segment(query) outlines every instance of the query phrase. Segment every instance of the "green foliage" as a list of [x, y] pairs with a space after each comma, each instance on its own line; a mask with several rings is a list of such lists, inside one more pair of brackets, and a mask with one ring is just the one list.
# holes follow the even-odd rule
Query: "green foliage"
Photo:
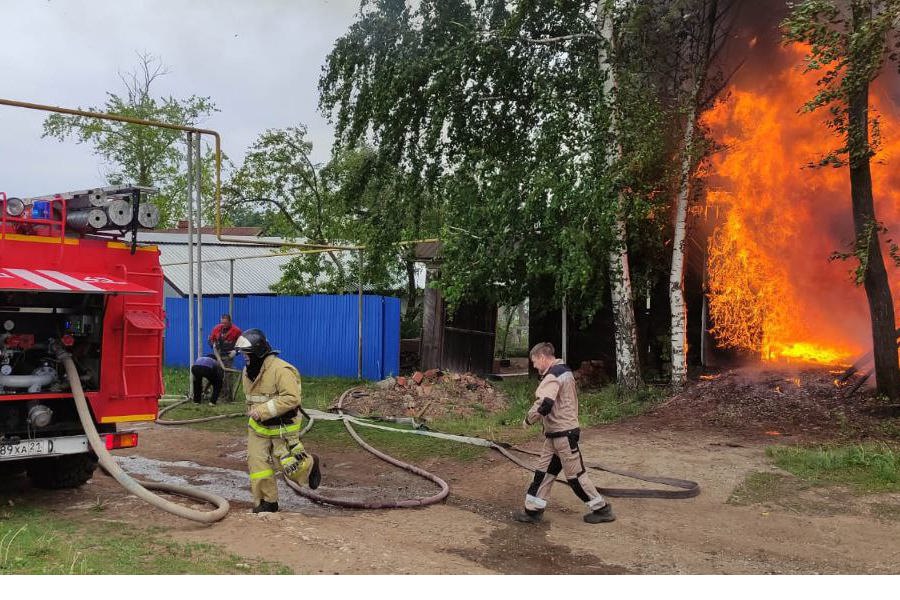
[[264, 131], [250, 148], [242, 165], [235, 170], [224, 189], [229, 213], [240, 223], [255, 222], [264, 226], [265, 234], [289, 238], [306, 244], [348, 246], [364, 239], [368, 242], [361, 267], [357, 252], [337, 250], [322, 252], [312, 251], [292, 259], [285, 267], [283, 277], [272, 289], [278, 293], [297, 295], [312, 293], [348, 293], [357, 289], [362, 267], [362, 278], [367, 288], [389, 289], [403, 286], [404, 256], [389, 238], [382, 244], [375, 243], [381, 232], [400, 233], [400, 229], [392, 226], [392, 218], [385, 208], [384, 195], [396, 193], [392, 179], [372, 170], [371, 163], [372, 150], [364, 147], [343, 149], [326, 165], [314, 164], [310, 158], [312, 144], [307, 139], [306, 126]]
[[[469, 297], [512, 305], [547, 290], [558, 300], [564, 292], [572, 309], [590, 315], [601, 306], [606, 284], [608, 236], [620, 191], [626, 192], [626, 213], [634, 222], [629, 242], [657, 251], [661, 246], [661, 236], [647, 234], [648, 215], [659, 212], [658, 173], [666, 161], [662, 110], [640, 75], [621, 78], [617, 105], [622, 139], [610, 138], [613, 99], [604, 94], [605, 70], [597, 58], [603, 41], [598, 32], [598, 2], [426, 0], [414, 6], [395, 0], [364, 1], [358, 21], [335, 44], [320, 80], [321, 108], [332, 117], [338, 134], [337, 149], [372, 143], [371, 174], [390, 173], [395, 192], [384, 195], [381, 207], [401, 223], [376, 221], [378, 226], [362, 233], [365, 244], [383, 247], [401, 231], [417, 237], [441, 234], [444, 264], [439, 284], [452, 306]], [[629, 158], [619, 164], [611, 159], [618, 144]], [[616, 21], [626, 22], [631, 16], [626, 11]], [[656, 229], [665, 219], [651, 220]]]
[[776, 465], [807, 481], [818, 484], [826, 483], [847, 485], [860, 492], [893, 492], [900, 491], [900, 452], [886, 444], [850, 445], [848, 446], [774, 446], [767, 448], [766, 455], [774, 460]]
[[809, 46], [805, 71], [821, 71], [816, 95], [804, 105], [803, 110], [808, 112], [823, 108], [829, 109], [828, 126], [841, 136], [844, 142], [842, 146], [821, 159], [820, 165], [841, 166], [846, 164], [857, 165], [874, 155], [878, 147], [879, 131], [877, 118], [870, 118], [856, 128], [849, 112], [850, 99], [855, 95], [868, 93], [868, 85], [879, 75], [886, 59], [897, 61], [900, 42], [896, 35], [897, 24], [900, 19], [900, 0], [805, 0], [790, 3], [791, 13], [782, 24], [786, 41], [803, 43]]
[[80, 522], [57, 517], [45, 511], [31, 508], [3, 506], [0, 510], [0, 574], [66, 575], [81, 574], [291, 574], [290, 570], [281, 565], [240, 557], [209, 544], [179, 543], [167, 540], [157, 533], [132, 526], [125, 528], [119, 523], [92, 521]]
[[[44, 122], [44, 136], [62, 140], [72, 137], [78, 142], [91, 144], [95, 153], [109, 165], [108, 182], [113, 185], [131, 184], [159, 187], [161, 193], [152, 200], [160, 208], [161, 226], [173, 226], [178, 219], [183, 218], [187, 186], [184, 173], [185, 147], [185, 134], [178, 131], [53, 113]], [[182, 100], [170, 96], [154, 97], [151, 89], [158, 78], [167, 73], [157, 57], [141, 54], [138, 69], [130, 74], [122, 76], [124, 93], [107, 92], [106, 102], [101, 107], [89, 107], [87, 111], [108, 113], [135, 118], [184, 125], [196, 125], [218, 110], [210, 98], [193, 95]], [[204, 194], [211, 195], [212, 154], [207, 150], [203, 166], [206, 182]]]
[[[829, 260], [846, 260], [854, 258], [858, 260], [857, 267], [851, 272], [854, 282], [858, 286], [863, 285], [866, 272], [868, 268], [870, 250], [873, 240], [879, 234], [888, 234], [888, 229], [878, 222], [870, 220], [864, 225], [862, 233], [858, 237], [852, 249], [848, 252], [834, 252], [830, 255]], [[896, 266], [900, 266], [900, 247], [889, 237], [885, 242], [888, 247], [889, 254]]]

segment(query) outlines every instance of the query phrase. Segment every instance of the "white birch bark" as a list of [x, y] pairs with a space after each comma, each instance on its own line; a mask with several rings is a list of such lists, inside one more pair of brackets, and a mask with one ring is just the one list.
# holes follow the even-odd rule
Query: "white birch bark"
[[712, 0], [707, 4], [702, 5], [705, 17], [701, 50], [693, 72], [685, 130], [682, 142], [682, 155], [679, 186], [675, 209], [673, 249], [672, 264], [670, 274], [670, 298], [671, 320], [670, 330], [671, 350], [671, 385], [676, 388], [683, 387], [687, 380], [687, 365], [686, 361], [687, 347], [686, 337], [687, 321], [684, 293], [684, 259], [686, 232], [687, 206], [690, 192], [691, 174], [694, 164], [694, 145], [696, 133], [696, 121], [713, 49], [719, 15], [719, 0]]
[[682, 156], [679, 188], [676, 202], [672, 264], [670, 274], [671, 344], [671, 383], [673, 387], [680, 388], [685, 384], [687, 377], [687, 369], [686, 356], [687, 352], [686, 331], [687, 320], [684, 293], [684, 248], [686, 236], [686, 223], [692, 161], [696, 114], [696, 102], [693, 102], [689, 110], [682, 147]]
[[[610, 273], [609, 273], [615, 329], [617, 381], [622, 388], [634, 389], [642, 383], [639, 365], [636, 328], [633, 305], [633, 297], [629, 265], [625, 222], [622, 203], [621, 192], [616, 201], [611, 248], [608, 256]], [[600, 0], [597, 4], [597, 18], [600, 23], [600, 34], [603, 39], [599, 53], [599, 67], [606, 75], [604, 83], [604, 97], [612, 100], [616, 87], [616, 78], [614, 69], [610, 59], [609, 52], [613, 45], [613, 21], [616, 2]], [[608, 163], [610, 167], [621, 158], [621, 147], [618, 141], [619, 137], [618, 124], [615, 115], [614, 103], [610, 101], [610, 137], [615, 141], [615, 152], [608, 155]]]

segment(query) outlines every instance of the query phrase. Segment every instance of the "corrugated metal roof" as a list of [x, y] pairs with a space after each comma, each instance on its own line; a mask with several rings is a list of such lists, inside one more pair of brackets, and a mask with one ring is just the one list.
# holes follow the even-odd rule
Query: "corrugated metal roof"
[[[210, 295], [228, 295], [230, 283], [230, 259], [234, 259], [234, 295], [272, 294], [271, 286], [282, 278], [282, 268], [295, 256], [280, 256], [276, 248], [219, 241], [212, 235], [203, 235], [202, 256], [203, 261], [202, 270], [203, 293]], [[186, 295], [189, 287], [188, 265], [179, 263], [187, 263], [189, 259], [187, 235], [182, 233], [141, 232], [138, 237], [141, 243], [157, 245], [160, 251], [160, 259], [165, 278], [177, 292]], [[248, 242], [285, 243], [283, 238], [236, 236]], [[196, 292], [197, 274], [195, 268], [194, 279]], [[269, 254], [274, 257], [270, 258], [259, 256]]]
[[[211, 235], [204, 235], [202, 250], [202, 278], [204, 295], [227, 295], [229, 290], [231, 259], [234, 259], [234, 295], [272, 294], [271, 286], [281, 280], [284, 266], [298, 255], [281, 255], [277, 248], [220, 241]], [[142, 232], [138, 236], [140, 243], [157, 245], [161, 254], [160, 259], [166, 281], [180, 294], [187, 295], [189, 286], [188, 267], [189, 254], [186, 233]], [[250, 242], [277, 244], [288, 242], [284, 238], [234, 236]], [[339, 252], [335, 254], [349, 267], [357, 258], [351, 253]], [[416, 278], [418, 287], [424, 287], [424, 269], [417, 268]], [[403, 289], [406, 280], [400, 276], [396, 284], [398, 289]], [[195, 268], [194, 279], [196, 292], [197, 276]]]

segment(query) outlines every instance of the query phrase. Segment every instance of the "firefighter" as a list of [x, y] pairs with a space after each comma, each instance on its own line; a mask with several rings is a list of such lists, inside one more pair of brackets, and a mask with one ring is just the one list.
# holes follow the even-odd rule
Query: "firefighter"
[[[221, 314], [220, 323], [214, 327], [208, 339], [210, 346], [218, 352], [224, 368], [229, 370], [233, 368], [233, 361], [236, 354], [235, 343], [242, 333], [241, 329], [233, 324], [230, 313]], [[224, 396], [227, 403], [234, 399], [234, 389], [236, 382], [229, 371], [225, 371], [223, 380]]]
[[299, 374], [296, 368], [276, 356], [262, 331], [258, 329], [248, 329], [236, 341], [236, 350], [244, 354], [246, 362], [242, 380], [248, 408], [248, 466], [254, 505], [253, 513], [278, 512], [275, 472], [280, 469], [295, 482], [317, 489], [321, 480], [320, 464], [318, 456], [306, 452], [299, 438], [302, 417], [300, 411], [301, 395]]
[[569, 367], [555, 357], [554, 346], [546, 341], [532, 347], [529, 356], [542, 378], [535, 394], [537, 398], [522, 422], [524, 429], [541, 420], [545, 439], [533, 479], [526, 493], [524, 511], [514, 514], [515, 521], [530, 523], [541, 522], [556, 476], [562, 471], [573, 491], [587, 506], [589, 512], [582, 518], [585, 522], [594, 524], [614, 521], [615, 517], [610, 505], [598, 491], [588, 476], [578, 444], [580, 433], [578, 415], [578, 403], [575, 379]]
[[190, 369], [193, 376], [193, 403], [200, 404], [202, 399], [203, 379], [207, 379], [212, 387], [212, 396], [210, 401], [210, 405], [215, 405], [219, 397], [221, 391], [224, 378], [224, 371], [213, 355], [206, 355], [198, 358]]

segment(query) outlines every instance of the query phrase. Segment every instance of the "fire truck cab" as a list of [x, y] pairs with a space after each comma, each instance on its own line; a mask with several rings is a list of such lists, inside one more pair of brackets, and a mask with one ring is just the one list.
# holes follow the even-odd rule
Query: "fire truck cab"
[[10, 198], [0, 192], [0, 478], [25, 472], [36, 486], [46, 488], [77, 487], [91, 478], [97, 464], [79, 420], [66, 374], [53, 349], [62, 346], [72, 355], [96, 426], [109, 449], [137, 446], [137, 433], [116, 429], [131, 422], [155, 420], [162, 387], [163, 316], [163, 278], [157, 247], [138, 244], [138, 229], [156, 226], [159, 211], [146, 199], [153, 190], [133, 186], [71, 192], [30, 199]]

